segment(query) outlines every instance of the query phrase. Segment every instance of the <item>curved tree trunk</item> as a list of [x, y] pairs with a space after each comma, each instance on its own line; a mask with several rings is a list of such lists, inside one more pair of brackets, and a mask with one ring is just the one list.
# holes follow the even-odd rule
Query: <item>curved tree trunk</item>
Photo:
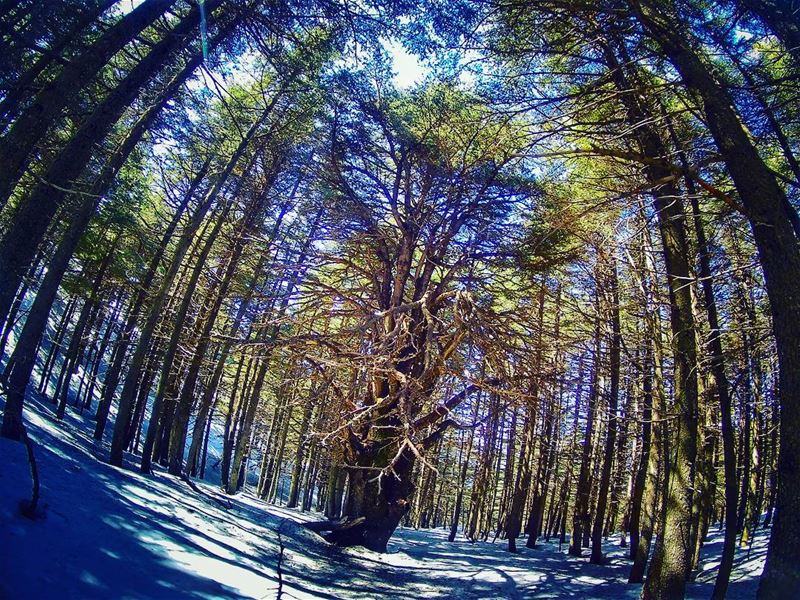
[[[644, 168], [645, 176], [651, 185], [661, 238], [668, 283], [674, 366], [674, 394], [673, 411], [676, 416], [676, 443], [665, 474], [667, 485], [664, 496], [664, 519], [662, 533], [658, 538], [642, 596], [644, 600], [675, 598], [683, 598], [693, 555], [691, 530], [693, 498], [693, 483], [697, 438], [697, 356], [692, 297], [688, 283], [692, 279], [684, 213], [679, 190], [675, 185], [669, 171], [663, 166], [649, 165]], [[644, 156], [659, 158], [669, 154], [663, 141], [652, 126], [651, 110], [629, 91], [636, 88], [637, 74], [623, 69], [610, 45], [603, 44], [602, 49], [630, 123], [635, 129], [636, 138]]]
[[732, 177], [749, 219], [763, 270], [773, 319], [773, 328], [778, 354], [780, 387], [781, 429], [775, 522], [759, 591], [759, 598], [786, 598], [800, 590], [800, 436], [795, 435], [800, 426], [800, 319], [800, 249], [791, 224], [785, 211], [786, 197], [768, 166], [759, 155], [748, 132], [743, 127], [724, 83], [718, 80], [691, 46], [682, 26], [675, 18], [656, 11], [651, 3], [632, 1], [631, 6], [647, 32], [658, 44], [680, 74], [685, 85], [700, 96], [708, 126]]
[[[126, 109], [148, 82], [185, 47], [199, 19], [197, 10], [193, 10], [171, 30], [152, 49], [126, 76], [101, 104], [91, 114], [44, 172], [41, 181], [21, 203], [14, 215], [14, 219], [0, 243], [0, 319], [5, 317], [22, 278], [58, 209], [62, 204], [67, 193], [89, 162], [97, 144], [105, 139]], [[83, 202], [92, 202], [94, 198], [86, 197]]]
[[5, 165], [0, 174], [0, 204], [5, 203], [26, 166], [35, 146], [59, 117], [64, 107], [72, 105], [80, 92], [100, 71], [111, 57], [160, 17], [174, 4], [177, 0], [146, 0], [109, 29], [94, 43], [82, 53], [66, 65], [55, 79], [44, 87], [4, 136], [0, 145], [0, 164]]

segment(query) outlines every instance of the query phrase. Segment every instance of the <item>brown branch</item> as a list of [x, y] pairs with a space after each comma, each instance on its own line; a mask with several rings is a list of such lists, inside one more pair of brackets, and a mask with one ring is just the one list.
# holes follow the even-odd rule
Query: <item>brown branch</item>
[[496, 378], [492, 378], [478, 384], [473, 384], [453, 396], [444, 403], [437, 406], [432, 411], [416, 420], [413, 424], [413, 428], [417, 431], [440, 420], [452, 410], [460, 404], [471, 394], [476, 391], [492, 386], [498, 386], [501, 382]]

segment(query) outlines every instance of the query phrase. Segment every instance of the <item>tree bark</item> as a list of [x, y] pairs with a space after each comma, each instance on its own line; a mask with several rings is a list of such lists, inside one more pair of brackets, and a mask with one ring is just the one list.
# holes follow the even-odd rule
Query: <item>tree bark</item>
[[108, 30], [93, 44], [73, 60], [68, 62], [56, 78], [41, 90], [31, 104], [3, 137], [0, 146], [0, 164], [5, 165], [0, 175], [0, 205], [5, 203], [26, 166], [35, 146], [58, 119], [65, 106], [71, 106], [85, 86], [91, 82], [112, 56], [120, 50], [142, 31], [153, 23], [175, 4], [175, 0], [146, 0]]
[[589, 394], [586, 428], [585, 428], [579, 476], [576, 491], [576, 497], [573, 512], [573, 523], [570, 542], [569, 554], [578, 557], [582, 555], [582, 543], [585, 532], [589, 526], [589, 516], [590, 488], [589, 475], [592, 450], [592, 439], [597, 408], [597, 401], [599, 381], [600, 357], [600, 323], [599, 314], [595, 316], [593, 362]]
[[300, 425], [298, 444], [295, 454], [289, 494], [287, 504], [287, 508], [295, 508], [298, 504], [300, 489], [302, 466], [305, 459], [306, 434], [311, 418], [313, 408], [313, 404], [308, 400], [303, 412], [303, 416]]
[[775, 522], [759, 591], [759, 598], [784, 598], [800, 589], [800, 437], [794, 434], [800, 427], [800, 324], [796, 316], [800, 311], [800, 250], [790, 222], [785, 212], [786, 197], [769, 168], [761, 158], [738, 117], [733, 102], [723, 82], [713, 75], [689, 43], [685, 30], [675, 18], [658, 13], [650, 4], [632, 1], [632, 8], [649, 35], [655, 40], [681, 75], [685, 84], [700, 96], [704, 113], [713, 137], [724, 159], [748, 214], [764, 274], [773, 320], [773, 328], [778, 354], [781, 406], [781, 429]]
[[590, 562], [597, 564], [603, 564], [602, 542], [604, 522], [617, 434], [617, 411], [619, 395], [621, 342], [618, 280], [616, 259], [612, 258], [609, 280], [610, 296], [611, 328], [612, 332], [609, 352], [610, 368], [610, 386], [608, 398], [608, 427], [606, 435], [604, 456], [598, 495], [598, 504], [595, 514], [592, 532], [592, 545]]
[[[693, 553], [691, 534], [694, 468], [697, 439], [697, 354], [692, 299], [688, 283], [692, 278], [685, 227], [685, 218], [679, 191], [673, 182], [672, 174], [663, 166], [649, 165], [644, 168], [645, 175], [652, 188], [668, 280], [674, 366], [674, 394], [673, 411], [676, 416], [676, 444], [665, 475], [668, 484], [664, 498], [666, 508], [662, 534], [658, 538], [654, 555], [643, 592], [642, 600], [684, 598], [686, 579], [690, 572]], [[661, 158], [669, 154], [663, 141], [652, 127], [651, 110], [629, 90], [635, 89], [636, 74], [630, 75], [623, 70], [610, 46], [604, 44], [603, 51], [613, 79], [626, 109], [629, 122], [635, 129], [637, 141], [645, 157]]]
[[[149, 81], [185, 47], [189, 40], [189, 35], [199, 21], [199, 10], [193, 9], [188, 16], [181, 20], [128, 74], [81, 126], [47, 169], [29, 196], [23, 200], [15, 212], [13, 221], [0, 243], [0, 318], [4, 318], [26, 268], [31, 261], [67, 191], [72, 187], [89, 162], [97, 144], [104, 140], [125, 110]], [[87, 196], [83, 202], [94, 202], [94, 198]]]
[[[457, 493], [452, 516], [448, 538], [448, 542], [454, 542], [456, 537], [463, 504], [464, 489], [474, 440], [474, 429], [471, 429], [468, 437], [467, 448], [460, 463], [459, 476], [457, 482]], [[476, 421], [480, 408], [481, 394], [476, 399], [473, 411], [473, 421]]]

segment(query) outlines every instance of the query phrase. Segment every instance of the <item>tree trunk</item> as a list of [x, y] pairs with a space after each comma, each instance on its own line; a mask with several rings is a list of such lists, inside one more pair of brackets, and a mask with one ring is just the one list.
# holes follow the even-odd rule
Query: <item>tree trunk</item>
[[9, 310], [9, 312], [3, 323], [0, 323], [0, 330], [2, 330], [2, 337], [0, 337], [0, 358], [5, 355], [5, 349], [9, 338], [17, 323], [21, 308], [32, 282], [40, 280], [41, 278], [39, 270], [40, 264], [43, 268], [44, 256], [41, 248], [40, 249], [19, 289]]
[[247, 475], [241, 472], [250, 449], [250, 440], [253, 422], [259, 403], [264, 381], [270, 360], [268, 356], [261, 358], [261, 362], [258, 366], [256, 375], [252, 390], [247, 397], [246, 409], [242, 415], [242, 424], [236, 436], [229, 479], [226, 492], [232, 494], [239, 490]]
[[773, 320], [773, 327], [778, 353], [780, 388], [781, 428], [775, 521], [758, 598], [785, 598], [800, 590], [800, 437], [794, 434], [800, 427], [800, 323], [795, 315], [800, 314], [800, 250], [790, 222], [785, 212], [786, 197], [769, 168], [760, 157], [750, 137], [743, 127], [725, 85], [714, 76], [689, 44], [684, 27], [674, 18], [659, 14], [648, 4], [631, 2], [637, 17], [679, 72], [685, 84], [700, 96], [708, 126], [733, 179], [750, 221], [765, 279]]
[[[668, 170], [662, 166], [650, 165], [644, 167], [645, 175], [653, 189], [654, 207], [658, 220], [668, 281], [674, 365], [674, 394], [673, 411], [676, 415], [677, 436], [666, 477], [668, 484], [663, 498], [666, 508], [662, 534], [659, 538], [643, 592], [642, 600], [684, 598], [686, 579], [690, 572], [693, 553], [691, 534], [694, 468], [697, 439], [697, 354], [692, 299], [688, 282], [692, 280], [685, 226], [685, 218], [679, 192]], [[623, 70], [610, 46], [604, 46], [603, 50], [613, 78], [643, 154], [655, 158], [669, 155], [665, 145], [651, 125], [651, 110], [629, 91], [638, 88], [634, 83], [638, 74], [629, 75]]]
[[99, 72], [111, 57], [160, 17], [174, 4], [176, 0], [146, 0], [110, 28], [93, 44], [73, 60], [67, 63], [57, 77], [43, 88], [2, 139], [0, 146], [0, 164], [4, 165], [0, 178], [0, 204], [5, 203], [22, 173], [35, 146], [58, 119], [63, 109], [73, 104], [81, 91]]
[[602, 550], [602, 539], [607, 500], [616, 443], [617, 425], [617, 411], [619, 395], [621, 342], [619, 296], [616, 259], [612, 258], [609, 277], [611, 322], [612, 336], [609, 353], [610, 367], [610, 388], [608, 398], [608, 427], [606, 435], [605, 449], [598, 495], [598, 503], [595, 515], [592, 532], [592, 546], [590, 562], [601, 565], [604, 561]]
[[642, 421], [641, 448], [638, 466], [635, 476], [629, 523], [630, 539], [630, 558], [634, 560], [638, 551], [640, 533], [643, 523], [643, 499], [648, 469], [650, 462], [650, 456], [652, 440], [652, 405], [653, 401], [652, 386], [652, 352], [648, 344], [642, 366], [642, 408], [641, 417]]
[[[464, 489], [474, 440], [474, 429], [471, 429], [468, 437], [467, 448], [461, 460], [459, 476], [457, 482], [457, 493], [452, 516], [448, 538], [448, 542], [454, 542], [456, 537], [463, 504]], [[475, 402], [473, 413], [473, 421], [475, 421], [479, 412], [481, 395], [479, 395]]]
[[[642, 493], [642, 510], [639, 539], [632, 557], [634, 561], [628, 579], [628, 583], [642, 583], [649, 558], [652, 539], [657, 523], [657, 508], [659, 492], [659, 470], [664, 468], [667, 459], [666, 432], [666, 424], [661, 422], [661, 416], [666, 414], [665, 384], [663, 374], [662, 324], [658, 307], [660, 303], [657, 285], [641, 274], [639, 285], [643, 298], [643, 308], [645, 316], [645, 330], [646, 342], [644, 367], [645, 373], [645, 409], [642, 417], [650, 426], [649, 452], [644, 470], [644, 487]], [[635, 268], [641, 273], [654, 273], [653, 246], [650, 230], [646, 225], [648, 217], [640, 206], [642, 239], [642, 250], [639, 261]]]
[[531, 452], [533, 448], [532, 433], [535, 426], [534, 403], [528, 403], [525, 414], [523, 429], [523, 436], [520, 446], [518, 461], [518, 470], [514, 481], [510, 504], [505, 530], [507, 536], [509, 552], [517, 552], [516, 539], [519, 535], [522, 527], [523, 512], [530, 488], [531, 476]]
[[[718, 569], [711, 600], [721, 600], [725, 597], [734, 559], [736, 530], [736, 472], [735, 443], [732, 419], [733, 413], [729, 380], [725, 372], [724, 355], [717, 306], [713, 288], [709, 245], [703, 224], [694, 182], [688, 177], [686, 183], [691, 201], [694, 231], [698, 246], [698, 261], [703, 301], [709, 328], [706, 349], [710, 363], [711, 387], [710, 394], [716, 394], [719, 400], [725, 483], [724, 493], [725, 501], [725, 535], [720, 565]], [[681, 161], [686, 164], [685, 154], [681, 151]], [[677, 138], [670, 128], [673, 139], [677, 143]]]
[[332, 520], [337, 518], [341, 515], [343, 494], [346, 480], [346, 473], [338, 464], [333, 464], [329, 470], [327, 482], [326, 500], [324, 513], [327, 518]]
[[306, 443], [306, 437], [312, 413], [313, 407], [313, 403], [307, 400], [300, 426], [298, 444], [295, 454], [289, 494], [287, 504], [287, 508], [295, 508], [298, 504], [302, 466], [305, 458], [304, 454]]
[[[42, 176], [42, 180], [16, 210], [13, 220], [0, 244], [0, 318], [4, 318], [26, 268], [30, 263], [64, 197], [89, 162], [97, 144], [104, 140], [125, 110], [138, 95], [141, 89], [188, 43], [189, 35], [199, 20], [199, 11], [194, 9], [179, 23], [138, 63], [80, 127]], [[90, 196], [85, 196], [83, 202], [97, 202]]]
[[593, 361], [587, 413], [587, 419], [583, 443], [580, 468], [573, 514], [573, 522], [569, 550], [569, 554], [573, 556], [582, 556], [582, 543], [585, 532], [589, 526], [589, 510], [590, 488], [589, 476], [592, 448], [592, 439], [597, 406], [600, 362], [600, 323], [599, 315], [595, 317]]
[[[236, 432], [238, 427], [239, 415], [248, 393], [248, 387], [250, 379], [250, 375], [254, 362], [253, 358], [242, 355], [235, 374], [226, 414], [223, 438], [223, 451], [220, 468], [222, 489], [227, 491], [230, 479], [230, 469]], [[243, 384], [240, 389], [239, 381], [246, 361], [247, 366], [244, 370]], [[236, 402], [237, 392], [241, 399], [237, 406]], [[251, 332], [249, 332], [247, 338], [248, 340]]]
[[55, 417], [60, 420], [64, 418], [67, 403], [71, 388], [72, 379], [81, 363], [86, 345], [86, 337], [90, 333], [101, 304], [104, 300], [100, 296], [103, 277], [105, 269], [110, 261], [113, 251], [108, 254], [93, 284], [91, 295], [80, 315], [72, 337], [70, 347], [65, 357], [63, 381], [62, 387], [57, 391], [54, 399], [58, 405]]
[[61, 348], [74, 312], [78, 303], [78, 297], [74, 296], [69, 299], [64, 308], [63, 313], [54, 338], [51, 343], [51, 347], [43, 367], [38, 389], [41, 394], [46, 395], [51, 374]]
[[106, 320], [104, 333], [95, 352], [92, 368], [90, 372], [90, 381], [85, 394], [85, 398], [81, 406], [81, 411], [85, 410], [90, 410], [93, 401], [95, 388], [97, 387], [101, 365], [104, 361], [117, 322], [124, 303], [124, 292], [120, 291], [114, 301], [114, 308]]
[[[177, 403], [174, 422], [170, 433], [169, 454], [169, 472], [174, 475], [182, 474], [184, 450], [197, 379], [210, 342], [211, 333], [243, 253], [246, 248], [256, 226], [262, 218], [267, 205], [268, 193], [272, 186], [267, 182], [256, 200], [249, 204], [244, 218], [240, 225], [239, 232], [229, 253], [224, 273], [221, 278], [215, 277], [207, 294], [206, 302], [197, 318], [197, 343], [185, 377]], [[225, 220], [226, 212], [223, 211], [200, 256], [184, 297], [190, 301], [201, 272], [205, 269], [205, 261]], [[181, 321], [177, 321], [175, 327], [177, 331], [181, 326]]]
[[345, 513], [348, 518], [348, 525], [341, 529], [337, 529], [324, 536], [327, 541], [335, 545], [346, 546], [360, 545], [376, 552], [386, 552], [388, 541], [411, 506], [409, 500], [413, 491], [411, 480], [414, 458], [409, 451], [404, 451], [394, 466], [394, 474], [380, 474], [377, 480], [375, 473], [386, 466], [394, 454], [393, 446], [389, 445], [377, 451], [372, 457], [363, 456], [357, 468], [350, 467], [348, 471], [349, 489]]

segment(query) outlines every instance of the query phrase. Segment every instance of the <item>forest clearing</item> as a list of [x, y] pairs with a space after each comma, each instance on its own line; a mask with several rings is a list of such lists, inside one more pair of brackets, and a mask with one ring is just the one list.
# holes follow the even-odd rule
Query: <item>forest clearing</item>
[[789, 0], [0, 0], [0, 598], [572, 598], [800, 598], [800, 3]]

